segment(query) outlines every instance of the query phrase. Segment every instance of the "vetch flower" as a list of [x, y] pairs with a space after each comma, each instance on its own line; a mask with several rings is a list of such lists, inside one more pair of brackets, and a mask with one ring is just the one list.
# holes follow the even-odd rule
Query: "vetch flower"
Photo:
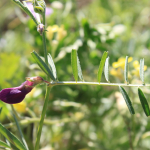
[[14, 104], [19, 103], [25, 98], [26, 94], [28, 94], [34, 87], [35, 86], [40, 83], [45, 82], [41, 77], [30, 77], [26, 78], [28, 80], [26, 81], [19, 86], [18, 87], [8, 88], [4, 89], [0, 91], [0, 100], [6, 103], [10, 104]]

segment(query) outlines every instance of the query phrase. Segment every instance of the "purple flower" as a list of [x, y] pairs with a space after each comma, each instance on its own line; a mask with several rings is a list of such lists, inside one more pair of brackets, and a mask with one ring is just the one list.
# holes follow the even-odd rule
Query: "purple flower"
[[14, 104], [19, 103], [25, 98], [26, 94], [28, 94], [34, 87], [36, 85], [45, 81], [40, 77], [31, 77], [27, 78], [27, 81], [26, 81], [19, 86], [18, 87], [8, 88], [4, 89], [0, 91], [0, 100], [1, 100], [6, 103], [10, 104]]
[[[28, 7], [33, 15], [35, 16], [33, 17], [36, 17], [35, 12], [33, 8], [33, 7], [32, 3], [27, 3]], [[53, 13], [53, 9], [46, 7], [46, 11], [45, 15], [48, 16]]]

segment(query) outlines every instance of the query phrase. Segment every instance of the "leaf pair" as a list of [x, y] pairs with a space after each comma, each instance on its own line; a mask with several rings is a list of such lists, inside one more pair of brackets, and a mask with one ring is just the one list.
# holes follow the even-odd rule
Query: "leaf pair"
[[[139, 70], [140, 78], [143, 84], [145, 84], [144, 81], [144, 58], [140, 60], [140, 69]], [[126, 56], [125, 64], [124, 75], [125, 80], [127, 84], [129, 83], [128, 80], [128, 56]]]
[[81, 68], [79, 59], [77, 54], [77, 50], [73, 49], [72, 48], [71, 57], [71, 63], [74, 77], [76, 82], [78, 81], [78, 75], [80, 79], [80, 80], [84, 81]]
[[[147, 101], [144, 95], [144, 94], [140, 88], [138, 88], [138, 93], [141, 104], [144, 111], [146, 115], [146, 116], [150, 116], [150, 109]], [[135, 112], [130, 99], [127, 93], [123, 87], [119, 86], [119, 89], [122, 94], [124, 98], [128, 108], [131, 114], [135, 114]]]
[[52, 58], [50, 54], [48, 54], [48, 65], [44, 62], [38, 54], [37, 54], [34, 50], [31, 54], [33, 58], [34, 58], [36, 62], [43, 71], [54, 81], [57, 81], [57, 75], [55, 65]]

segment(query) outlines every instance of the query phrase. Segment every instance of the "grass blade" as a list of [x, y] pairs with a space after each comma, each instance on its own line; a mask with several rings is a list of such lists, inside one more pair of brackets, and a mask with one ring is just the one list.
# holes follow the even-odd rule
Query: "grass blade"
[[125, 64], [124, 73], [125, 82], [128, 84], [129, 83], [128, 80], [128, 56], [126, 56]]
[[0, 107], [0, 115], [2, 111], [2, 109], [3, 107]]
[[76, 82], [78, 81], [78, 73], [77, 60], [77, 51], [73, 49], [72, 48], [71, 57], [71, 63], [74, 77]]
[[[20, 126], [16, 117], [14, 113], [12, 113], [17, 126], [17, 128], [20, 134], [21, 138], [22, 141], [27, 150], [29, 150], [29, 149], [25, 140], [22, 132]], [[13, 106], [12, 105], [12, 107], [13, 107]]]
[[146, 99], [144, 94], [140, 88], [138, 88], [138, 93], [141, 104], [146, 115], [146, 116], [150, 116], [150, 111], [149, 106], [147, 100], [148, 99]]
[[77, 65], [78, 71], [78, 75], [80, 79], [80, 80], [84, 81], [81, 68], [80, 61], [78, 55], [77, 56]]
[[14, 135], [8, 130], [0, 123], [0, 133], [9, 141], [14, 145], [20, 150], [27, 150], [18, 138]]
[[107, 81], [108, 83], [109, 81], [109, 57], [107, 57], [105, 63], [105, 67], [104, 74]]
[[140, 60], [140, 71], [139, 69], [140, 73], [139, 71], [140, 77], [140, 78], [144, 85], [144, 58]]
[[31, 54], [33, 58], [34, 58], [36, 62], [43, 71], [54, 81], [56, 81], [56, 79], [53, 74], [51, 70], [50, 69], [46, 64], [34, 50]]
[[9, 145], [4, 142], [0, 140], [0, 146], [8, 148], [11, 148]]
[[105, 51], [102, 56], [99, 67], [98, 72], [97, 79], [99, 83], [100, 83], [103, 70], [105, 62], [108, 52]]
[[130, 99], [128, 95], [123, 87], [119, 86], [119, 89], [122, 94], [124, 98], [128, 108], [131, 114], [135, 114], [135, 112]]
[[55, 77], [56, 80], [57, 78], [57, 74], [55, 65], [51, 55], [49, 53], [48, 55], [48, 63], [50, 68], [52, 72], [54, 77]]

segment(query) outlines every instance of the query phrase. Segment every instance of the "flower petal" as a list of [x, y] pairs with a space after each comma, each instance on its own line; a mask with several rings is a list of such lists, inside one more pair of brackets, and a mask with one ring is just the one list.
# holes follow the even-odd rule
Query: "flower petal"
[[6, 89], [2, 89], [4, 90], [0, 91], [0, 100], [1, 100], [6, 103], [11, 104], [15, 104], [20, 102], [26, 97], [24, 96], [28, 93], [23, 92], [18, 89], [14, 88], [16, 89], [12, 88], [8, 88]]

